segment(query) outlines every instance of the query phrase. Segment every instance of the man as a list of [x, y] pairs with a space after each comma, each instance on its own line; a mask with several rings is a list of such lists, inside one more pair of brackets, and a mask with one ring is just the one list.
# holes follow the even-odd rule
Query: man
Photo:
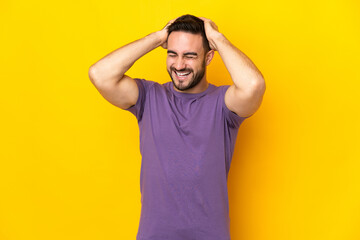
[[[142, 157], [140, 180], [141, 198], [142, 206], [137, 240], [230, 240], [227, 179], [238, 130], [243, 120], [254, 114], [260, 106], [265, 89], [265, 83], [262, 75], [249, 58], [229, 42], [210, 19], [195, 17], [191, 15], [184, 15], [168, 23], [163, 29], [122, 47], [109, 54], [90, 67], [89, 76], [92, 82], [104, 98], [114, 105], [130, 112], [136, 116], [140, 131], [140, 149]], [[152, 81], [128, 77], [125, 73], [139, 58], [160, 45], [167, 50], [167, 69], [172, 81], [162, 84]], [[218, 51], [232, 79], [233, 85], [216, 86], [207, 82], [205, 66], [209, 65], [214, 55], [214, 51]]]

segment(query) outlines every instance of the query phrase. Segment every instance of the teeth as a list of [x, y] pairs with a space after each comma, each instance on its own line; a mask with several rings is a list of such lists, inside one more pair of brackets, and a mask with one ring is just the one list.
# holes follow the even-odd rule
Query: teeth
[[190, 74], [190, 72], [186, 73], [180, 73], [175, 71], [178, 76], [184, 76]]

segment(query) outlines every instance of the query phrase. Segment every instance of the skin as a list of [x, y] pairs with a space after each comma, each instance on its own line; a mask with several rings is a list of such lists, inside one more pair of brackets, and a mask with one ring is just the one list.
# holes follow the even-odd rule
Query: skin
[[[199, 34], [195, 34], [178, 31], [176, 32], [172, 32], [169, 36], [167, 44], [167, 61], [166, 59], [167, 70], [173, 82], [174, 88], [176, 91], [188, 93], [196, 93], [201, 92], [207, 89], [208, 85], [206, 78], [206, 66], [210, 64], [214, 54], [214, 51], [205, 52], [202, 41], [202, 36]], [[183, 73], [189, 73], [187, 76], [179, 76], [175, 73], [185, 74]]]
[[[91, 81], [105, 99], [114, 105], [123, 109], [127, 109], [136, 104], [139, 94], [137, 85], [134, 79], [125, 74], [137, 60], [147, 53], [160, 46], [171, 51], [167, 55], [167, 68], [170, 75], [175, 86], [175, 90], [188, 93], [199, 93], [205, 91], [208, 86], [205, 69], [203, 77], [201, 73], [205, 62], [205, 68], [210, 64], [216, 50], [217, 50], [230, 74], [233, 84], [227, 89], [224, 99], [227, 108], [240, 116], [245, 117], [250, 116], [256, 112], [260, 105], [265, 91], [265, 82], [261, 73], [250, 59], [230, 42], [223, 34], [218, 31], [218, 28], [212, 20], [200, 17], [204, 22], [205, 32], [211, 48], [209, 52], [204, 55], [201, 38], [201, 35], [179, 32], [172, 32], [168, 38], [167, 27], [177, 19], [170, 20], [164, 28], [126, 45], [110, 53], [91, 66], [89, 70], [89, 77]], [[176, 69], [180, 72], [191, 71], [189, 77], [177, 77], [175, 74]], [[194, 59], [190, 59], [186, 57], [190, 51], [198, 56]], [[189, 89], [192, 81], [200, 81]]]

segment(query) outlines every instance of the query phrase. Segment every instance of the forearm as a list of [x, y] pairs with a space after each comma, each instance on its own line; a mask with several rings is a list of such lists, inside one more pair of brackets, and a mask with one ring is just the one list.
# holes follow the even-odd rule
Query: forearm
[[147, 53], [161, 45], [162, 41], [158, 32], [154, 32], [140, 39], [130, 43], [110, 53], [101, 59], [90, 67], [90, 71], [94, 81], [99, 81], [101, 84], [105, 81], [119, 81], [130, 68], [136, 61]]
[[236, 89], [243, 91], [253, 90], [253, 88], [259, 86], [264, 85], [264, 81], [263, 77], [261, 73], [252, 61], [242, 52], [237, 48], [222, 34], [218, 33], [212, 42], [212, 43], [216, 48], [220, 55], [226, 67], [229, 72]]

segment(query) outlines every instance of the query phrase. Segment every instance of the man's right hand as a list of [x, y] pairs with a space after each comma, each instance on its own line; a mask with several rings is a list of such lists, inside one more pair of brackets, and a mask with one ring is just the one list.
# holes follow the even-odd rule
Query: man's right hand
[[167, 44], [168, 32], [168, 28], [177, 18], [170, 20], [163, 29], [157, 32], [161, 40], [161, 47], [164, 47], [162, 48], [167, 49]]

